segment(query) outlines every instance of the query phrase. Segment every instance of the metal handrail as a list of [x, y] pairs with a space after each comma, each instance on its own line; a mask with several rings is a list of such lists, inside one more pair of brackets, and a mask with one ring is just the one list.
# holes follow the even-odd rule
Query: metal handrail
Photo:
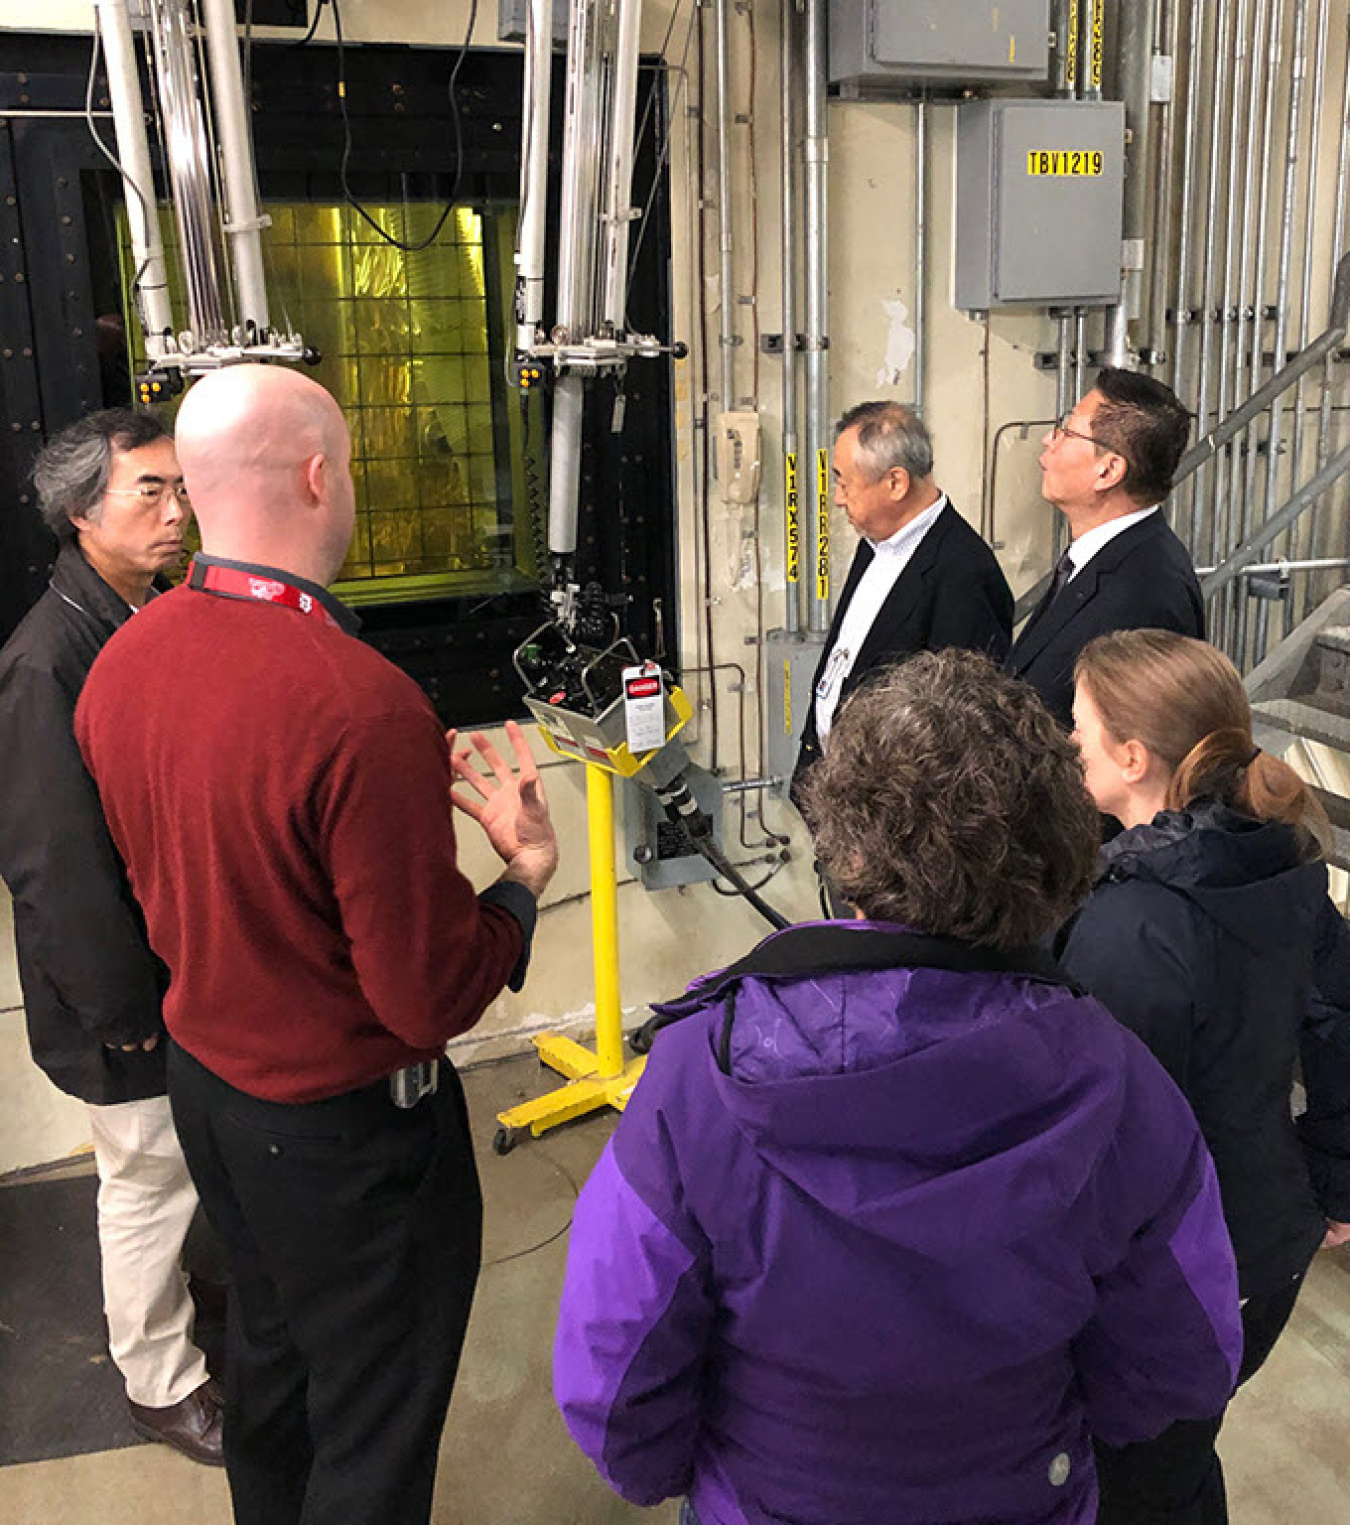
[[[1350, 330], [1350, 251], [1339, 260], [1334, 278], [1328, 328], [1199, 441], [1181, 459], [1173, 480], [1172, 491], [1210, 459], [1281, 395], [1295, 385], [1339, 346]], [[1206, 600], [1229, 584], [1268, 545], [1295, 522], [1350, 465], [1350, 449], [1331, 458], [1279, 511], [1269, 517], [1201, 583]], [[1014, 620], [1019, 622], [1033, 609], [1049, 587], [1051, 576], [1049, 572], [1016, 601]]]

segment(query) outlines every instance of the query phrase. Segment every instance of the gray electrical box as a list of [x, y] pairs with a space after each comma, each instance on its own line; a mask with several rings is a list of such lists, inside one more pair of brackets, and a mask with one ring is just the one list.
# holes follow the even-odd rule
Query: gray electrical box
[[[694, 847], [680, 827], [670, 822], [653, 789], [640, 781], [640, 777], [622, 782], [625, 854], [643, 888], [652, 891], [711, 881], [718, 876], [715, 867]], [[684, 775], [697, 804], [713, 820], [713, 838], [719, 849], [723, 844], [723, 793], [719, 781], [706, 769], [690, 766]]]
[[955, 306], [968, 311], [1020, 305], [1110, 304], [1120, 297], [1124, 167], [1124, 106], [1118, 102], [1002, 100], [972, 102], [958, 108], [955, 255]]
[[1049, 0], [866, 0], [833, 0], [829, 7], [829, 78], [846, 98], [901, 92], [914, 85], [1037, 82], [1047, 79], [1049, 63]]
[[[524, 42], [526, 35], [530, 0], [498, 0], [498, 17], [497, 32], [500, 41]], [[553, 19], [554, 44], [565, 46], [567, 41], [570, 6], [570, 0], [554, 0]]]
[[764, 650], [765, 685], [768, 704], [766, 743], [766, 766], [769, 775], [780, 780], [773, 793], [780, 796], [785, 795], [796, 763], [801, 739], [812, 701], [812, 680], [822, 652], [825, 638], [823, 634], [806, 633], [791, 635], [782, 630], [773, 630], [765, 637]]

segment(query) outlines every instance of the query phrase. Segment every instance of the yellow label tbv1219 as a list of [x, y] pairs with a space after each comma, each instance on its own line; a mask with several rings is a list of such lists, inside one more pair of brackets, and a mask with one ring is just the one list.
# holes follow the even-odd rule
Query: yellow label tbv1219
[[1100, 177], [1104, 171], [1104, 155], [1102, 151], [1074, 151], [1030, 150], [1027, 156], [1027, 174], [1032, 177], [1051, 176], [1075, 176]]

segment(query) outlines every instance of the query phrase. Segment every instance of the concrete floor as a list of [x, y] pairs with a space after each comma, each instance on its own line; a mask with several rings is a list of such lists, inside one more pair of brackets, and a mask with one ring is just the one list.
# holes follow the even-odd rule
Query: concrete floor
[[[573, 1198], [613, 1126], [601, 1117], [570, 1126], [498, 1159], [489, 1149], [496, 1111], [540, 1089], [542, 1072], [528, 1059], [483, 1066], [466, 1075], [487, 1205], [485, 1266], [443, 1447], [434, 1518], [438, 1525], [619, 1525], [646, 1517], [658, 1525], [674, 1525], [675, 1505], [652, 1511], [635, 1509], [612, 1496], [572, 1445], [551, 1402], [549, 1373], [552, 1335]], [[1234, 1525], [1326, 1525], [1350, 1519], [1350, 1250], [1320, 1255], [1290, 1327], [1264, 1372], [1236, 1399], [1222, 1441]], [[148, 1445], [72, 1459], [0, 1468], [0, 1521], [15, 1525], [227, 1525], [231, 1517], [223, 1474], [190, 1463], [161, 1446]]]

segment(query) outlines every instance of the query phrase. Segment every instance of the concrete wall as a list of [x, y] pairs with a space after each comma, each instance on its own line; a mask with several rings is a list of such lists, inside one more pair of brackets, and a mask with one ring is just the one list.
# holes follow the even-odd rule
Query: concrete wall
[[[781, 623], [783, 591], [777, 362], [762, 358], [755, 387], [751, 322], [768, 332], [779, 329], [778, 4], [759, 2], [731, 13], [733, 88], [737, 113], [732, 171], [737, 295], [756, 301], [737, 304], [736, 396], [756, 398], [763, 418], [765, 475], [757, 539], [753, 511], [711, 503], [711, 553], [707, 578], [700, 564], [693, 475], [701, 446], [695, 422], [703, 382], [694, 359], [677, 368], [681, 625], [689, 670], [709, 663], [700, 621], [705, 598], [712, 600], [715, 657], [747, 667], [748, 685], [738, 694], [736, 673], [693, 674], [695, 754], [707, 761], [712, 703], [718, 704], [724, 769], [734, 777], [737, 706], [744, 700], [750, 733], [748, 771], [759, 772], [755, 651], [761, 593], [767, 626]], [[998, 450], [998, 500], [992, 503], [983, 441], [1014, 420], [1048, 420], [1054, 409], [1054, 379], [1032, 367], [1034, 351], [1053, 347], [1054, 334], [1045, 316], [997, 314], [977, 322], [951, 307], [954, 107], [932, 107], [927, 415], [935, 437], [939, 480], [968, 519], [989, 525], [1016, 592], [1049, 566], [1051, 513], [1039, 499], [1036, 461], [1043, 425], [1004, 431]], [[871, 396], [912, 400], [913, 366], [905, 329], [913, 324], [913, 107], [838, 102], [830, 107], [830, 400], [835, 411]], [[519, 1046], [527, 1034], [552, 1023], [582, 1027], [592, 1011], [583, 782], [575, 766], [551, 763], [546, 778], [564, 842], [564, 864], [543, 911], [531, 980], [522, 994], [499, 999], [474, 1035], [455, 1046], [462, 1059]], [[647, 1001], [678, 990], [690, 976], [738, 955], [763, 932], [762, 922], [742, 902], [719, 899], [706, 887], [651, 896], [631, 885], [620, 890], [624, 1004], [636, 1014]], [[699, 344], [698, 306], [706, 294], [716, 389], [716, 188], [709, 182], [702, 262], [698, 262], [698, 193], [688, 169], [694, 158], [687, 94], [672, 114], [675, 335]], [[0, 1171], [66, 1152], [78, 1132], [78, 1115], [59, 1105], [25, 1065], [17, 1012], [0, 1010]], [[349, 39], [458, 47], [468, 15], [467, 0], [343, 0], [343, 25]], [[809, 846], [795, 812], [775, 805], [770, 822], [792, 834], [795, 862], [765, 892], [790, 915], [807, 916], [815, 905]], [[0, 0], [0, 27], [88, 30], [92, 9], [85, 0]], [[465, 867], [480, 885], [496, 871], [474, 824], [464, 822]], [[644, 15], [643, 47], [654, 52], [665, 40], [672, 0], [651, 0]], [[696, 6], [683, 5], [667, 51], [678, 63]], [[496, 5], [483, 0], [474, 42], [495, 45]], [[851, 550], [852, 534], [836, 513], [836, 588]], [[1332, 37], [1342, 50], [1349, 0], [1332, 0]], [[757, 262], [751, 261], [756, 206], [759, 230]], [[1328, 78], [1339, 79], [1339, 50]], [[318, 35], [332, 36], [330, 15]]]

